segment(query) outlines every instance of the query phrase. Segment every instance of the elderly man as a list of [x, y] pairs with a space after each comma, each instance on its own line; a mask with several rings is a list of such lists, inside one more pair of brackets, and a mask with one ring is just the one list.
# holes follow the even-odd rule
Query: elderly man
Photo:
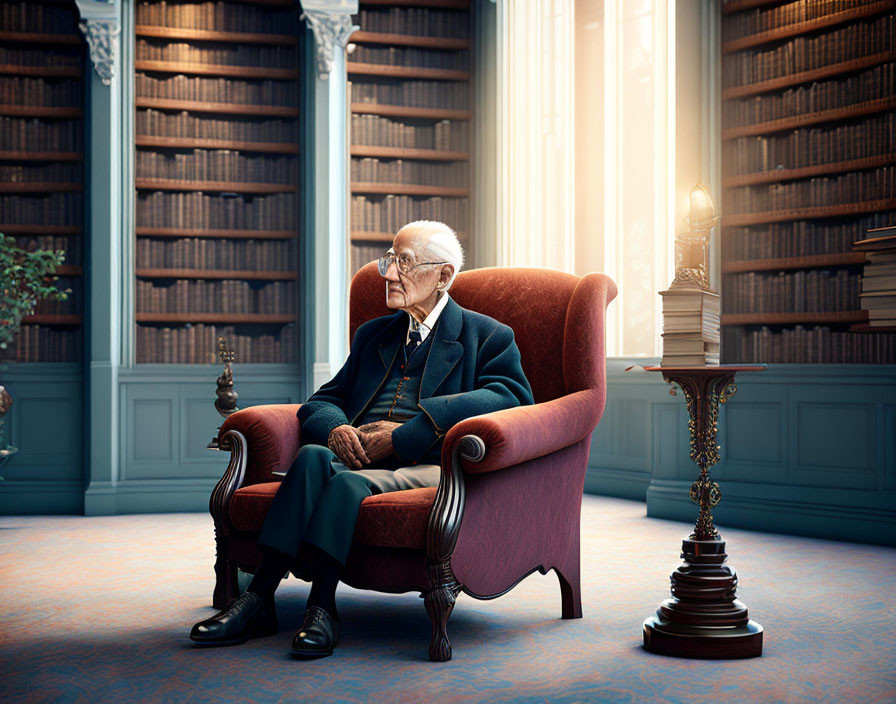
[[312, 584], [302, 623], [293, 640], [291, 653], [302, 658], [331, 655], [340, 629], [334, 594], [349, 552], [360, 503], [371, 494], [439, 485], [441, 443], [448, 429], [467, 417], [534, 402], [511, 329], [489, 317], [461, 308], [447, 293], [464, 260], [462, 250], [453, 231], [441, 222], [417, 221], [399, 230], [389, 251], [378, 261], [380, 274], [386, 279], [386, 303], [397, 313], [372, 320], [357, 329], [347, 361], [335, 377], [320, 388], [298, 412], [303, 445], [273, 500], [258, 542], [264, 558], [247, 589], [228, 609], [194, 626], [190, 638], [202, 645], [233, 645], [278, 631], [273, 595], [282, 577], [312, 549]]

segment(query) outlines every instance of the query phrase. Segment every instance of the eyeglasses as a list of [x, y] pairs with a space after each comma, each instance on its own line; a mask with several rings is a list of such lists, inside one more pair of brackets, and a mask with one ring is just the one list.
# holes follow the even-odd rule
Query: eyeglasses
[[442, 261], [434, 262], [424, 262], [414, 265], [410, 256], [406, 254], [398, 255], [390, 250], [381, 257], [378, 261], [378, 269], [381, 276], [385, 277], [392, 264], [395, 263], [400, 273], [406, 275], [415, 269], [423, 266], [449, 264], [449, 262]]

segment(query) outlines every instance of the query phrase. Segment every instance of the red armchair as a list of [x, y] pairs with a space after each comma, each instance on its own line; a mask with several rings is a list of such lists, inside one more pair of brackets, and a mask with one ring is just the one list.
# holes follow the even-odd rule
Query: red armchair
[[[604, 317], [617, 288], [608, 277], [596, 273], [581, 277], [545, 269], [491, 268], [459, 273], [450, 293], [461, 306], [493, 317], [512, 327], [536, 404], [472, 417], [454, 426], [445, 437], [442, 454], [442, 474], [440, 486], [370, 496], [362, 503], [344, 579], [350, 586], [392, 593], [421, 591], [432, 623], [429, 658], [444, 661], [452, 657], [446, 626], [459, 591], [481, 600], [502, 595], [532, 572], [554, 569], [559, 579], [563, 618], [581, 618], [580, 573], [580, 509], [591, 435], [601, 416], [606, 399]], [[223, 609], [237, 594], [237, 567], [252, 573], [262, 557], [254, 544], [279, 481], [274, 472], [289, 468], [301, 444], [296, 404], [249, 407], [230, 416], [220, 428], [221, 444], [231, 450], [231, 461], [211, 496], [210, 511], [214, 520], [217, 548], [214, 606]], [[387, 313], [382, 280], [372, 262], [355, 274], [350, 295], [350, 334], [364, 322]]]

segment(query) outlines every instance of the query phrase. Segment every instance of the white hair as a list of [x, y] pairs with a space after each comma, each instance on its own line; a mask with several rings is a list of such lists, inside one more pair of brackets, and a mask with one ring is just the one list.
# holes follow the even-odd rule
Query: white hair
[[453, 266], [453, 274], [443, 289], [448, 290], [462, 267], [464, 262], [463, 250], [454, 230], [442, 222], [427, 220], [419, 220], [407, 224], [399, 231], [412, 230], [417, 234], [430, 237], [424, 251], [435, 260], [447, 262]]

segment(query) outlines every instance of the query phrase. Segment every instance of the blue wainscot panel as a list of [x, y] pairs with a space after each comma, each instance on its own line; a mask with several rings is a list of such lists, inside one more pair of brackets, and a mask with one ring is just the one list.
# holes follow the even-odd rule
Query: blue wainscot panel
[[80, 364], [54, 364], [31, 363], [7, 365], [0, 373], [0, 380], [13, 397], [13, 405], [5, 419], [6, 435], [18, 450], [0, 470], [4, 480], [0, 484], [0, 513], [7, 515], [40, 514], [66, 514], [83, 512], [84, 475], [83, 470], [84, 445], [83, 440], [84, 423], [83, 376]]
[[[742, 374], [737, 377], [738, 394], [721, 407], [718, 437], [721, 459], [710, 471], [722, 488], [722, 501], [713, 512], [717, 524], [835, 539], [896, 545], [896, 369], [891, 365], [773, 365], [765, 372]], [[638, 498], [646, 498], [648, 515], [687, 522], [682, 531], [689, 531], [698, 510], [687, 496], [698, 470], [690, 460], [683, 397], [678, 396], [679, 411], [669, 404], [668, 387], [657, 373], [623, 372], [629, 361], [609, 360], [607, 412], [593, 439], [587, 491], [635, 499], [648, 476], [646, 490]], [[611, 419], [607, 414], [647, 398], [651, 409], [643, 421], [650, 425], [643, 434], [652, 441], [644, 467], [633, 469], [631, 457], [610, 440], [616, 424], [628, 421], [624, 412]]]
[[[115, 488], [115, 512], [132, 513], [178, 511], [205, 511], [213, 488], [227, 466], [229, 453], [206, 449], [223, 420], [214, 408], [216, 380], [221, 368], [212, 365], [191, 367], [148, 365], [123, 370], [120, 375], [120, 405], [122, 416], [120, 446], [120, 476]], [[301, 383], [294, 367], [282, 365], [234, 365], [234, 376], [239, 408], [268, 403], [299, 403], [301, 399]]]

